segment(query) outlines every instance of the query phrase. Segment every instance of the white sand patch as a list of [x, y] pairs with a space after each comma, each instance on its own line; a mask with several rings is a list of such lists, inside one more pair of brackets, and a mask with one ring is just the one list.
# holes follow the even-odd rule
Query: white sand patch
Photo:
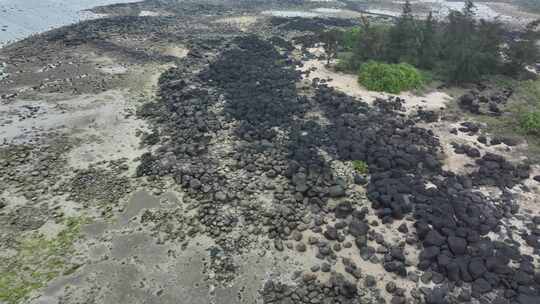
[[247, 31], [251, 26], [257, 22], [257, 16], [239, 16], [237, 17], [233, 17], [221, 18], [214, 21], [215, 23], [222, 24], [227, 24], [236, 27], [242, 31]]
[[316, 120], [319, 125], [324, 126], [328, 125], [331, 123], [330, 122], [327, 117], [326, 117], [322, 111], [318, 110], [316, 111], [313, 110], [306, 112], [304, 116], [306, 119], [315, 120]]
[[476, 136], [468, 136], [467, 134], [459, 133], [457, 135], [450, 133], [451, 129], [459, 127], [459, 123], [451, 123], [442, 121], [440, 122], [425, 124], [421, 124], [418, 126], [432, 130], [439, 139], [444, 157], [443, 161], [443, 169], [452, 172], [461, 174], [472, 173], [474, 170], [474, 160], [466, 155], [455, 153], [452, 144], [454, 142], [461, 144], [468, 144], [472, 146], [478, 147], [476, 140]]
[[0, 194], [0, 200], [1, 200], [7, 205], [2, 208], [2, 212], [8, 212], [14, 210], [18, 209], [17, 208], [26, 206], [31, 205], [31, 203], [27, 198], [22, 195], [18, 193], [13, 192], [8, 189], [1, 193]]
[[5, 259], [11, 258], [16, 256], [18, 253], [18, 251], [14, 249], [8, 248], [2, 248], [2, 250], [0, 250], [0, 258]]
[[132, 160], [141, 155], [145, 151], [140, 146], [137, 130], [146, 130], [146, 124], [141, 120], [136, 119], [125, 111], [128, 106], [125, 94], [120, 91], [111, 91], [98, 95], [101, 99], [92, 99], [92, 105], [96, 107], [91, 109], [82, 125], [73, 125], [74, 128], [83, 129], [82, 133], [75, 135], [83, 139], [83, 143], [70, 151], [69, 156], [69, 165], [76, 168], [84, 168], [96, 161], [124, 158]]
[[142, 10], [139, 14], [139, 16], [160, 16], [161, 14], [159, 12], [144, 10]]
[[38, 232], [47, 240], [51, 240], [56, 238], [66, 227], [64, 224], [58, 224], [53, 221], [49, 220], [38, 229]]
[[372, 14], [381, 15], [391, 16], [395, 17], [400, 16], [401, 12], [396, 10], [397, 11], [393, 11], [391, 10], [370, 8], [365, 11]]
[[305, 17], [307, 18], [320, 16], [320, 14], [313, 12], [294, 10], [269, 10], [261, 12], [262, 15], [267, 15], [279, 17]]
[[314, 12], [326, 14], [337, 14], [342, 12], [342, 10], [341, 9], [333, 8], [317, 8], [312, 10], [314, 11]]
[[128, 68], [122, 65], [111, 65], [109, 66], [104, 66], [99, 68], [100, 71], [106, 74], [116, 75], [128, 73]]
[[182, 58], [186, 57], [189, 52], [189, 49], [186, 48], [181, 46], [169, 46], [164, 49], [163, 52], [164, 55], [173, 56], [173, 57]]
[[[68, 164], [76, 168], [83, 168], [88, 166], [91, 162], [124, 158], [131, 160], [143, 153], [139, 146], [139, 139], [136, 135], [137, 130], [146, 130], [144, 121], [136, 119], [132, 113], [134, 109], [128, 104], [130, 95], [126, 91], [113, 90], [94, 95], [67, 96], [56, 94], [43, 95], [41, 100], [16, 100], [9, 104], [0, 105], [0, 115], [3, 119], [0, 131], [0, 141], [16, 143], [24, 143], [36, 141], [45, 134], [51, 131], [65, 133], [80, 140], [81, 144], [70, 150], [68, 157]], [[33, 114], [28, 117], [28, 109], [33, 109]]]
[[116, 60], [108, 56], [98, 55], [94, 52], [90, 52], [87, 58], [90, 62], [94, 63], [97, 69], [101, 72], [105, 74], [116, 75], [126, 74], [130, 69], [125, 65], [116, 63]]
[[483, 157], [487, 152], [504, 156], [508, 160], [512, 162], [522, 162], [527, 158], [523, 154], [517, 152], [528, 149], [525, 143], [512, 147], [506, 145], [502, 143], [498, 145], [490, 146], [485, 145], [478, 142], [478, 135], [471, 136], [466, 133], [460, 132], [456, 134], [449, 132], [453, 129], [460, 129], [462, 121], [458, 122], [439, 121], [435, 123], [420, 123], [416, 126], [432, 130], [439, 140], [444, 153], [443, 157], [443, 169], [451, 172], [462, 174], [470, 173], [474, 171], [476, 167], [475, 163], [475, 159], [471, 158], [464, 154], [459, 154], [455, 153], [452, 143], [467, 145], [477, 148]]
[[[410, 92], [404, 92], [397, 95], [380, 92], [370, 91], [361, 86], [357, 80], [357, 76], [352, 74], [347, 74], [330, 70], [326, 67], [324, 61], [315, 59], [306, 61], [301, 69], [303, 71], [311, 70], [307, 79], [310, 81], [316, 78], [328, 80], [328, 85], [346, 94], [356, 97], [371, 105], [375, 99], [379, 98], [386, 99], [391, 96], [396, 96], [405, 100], [404, 105], [407, 113], [412, 113], [420, 108], [427, 110], [440, 110], [446, 107], [446, 104], [453, 99], [448, 94], [436, 91], [428, 93], [424, 96], [418, 96]], [[311, 50], [315, 54], [321, 54], [316, 50]]]

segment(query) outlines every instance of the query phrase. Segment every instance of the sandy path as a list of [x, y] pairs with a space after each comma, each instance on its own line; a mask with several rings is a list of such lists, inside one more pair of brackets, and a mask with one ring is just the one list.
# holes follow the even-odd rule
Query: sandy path
[[370, 91], [359, 85], [356, 74], [347, 74], [333, 71], [326, 68], [324, 62], [320, 60], [315, 59], [304, 62], [304, 66], [300, 69], [303, 71], [311, 71], [306, 79], [311, 81], [315, 78], [323, 79], [327, 79], [329, 85], [340, 91], [363, 100], [371, 105], [376, 98], [381, 98], [386, 99], [390, 96], [396, 96], [405, 100], [406, 113], [412, 113], [420, 108], [427, 110], [433, 110], [438, 111], [445, 108], [447, 103], [453, 99], [448, 94], [436, 91], [428, 93], [424, 96], [418, 96], [410, 92], [403, 92], [398, 95], [384, 93], [380, 92]]

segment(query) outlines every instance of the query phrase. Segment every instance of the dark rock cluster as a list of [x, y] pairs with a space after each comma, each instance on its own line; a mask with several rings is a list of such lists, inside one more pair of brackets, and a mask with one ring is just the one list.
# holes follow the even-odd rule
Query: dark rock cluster
[[360, 303], [357, 298], [358, 296], [358, 290], [356, 284], [347, 280], [341, 275], [336, 274], [331, 276], [329, 280], [323, 284], [319, 283], [314, 275], [304, 274], [301, 279], [299, 286], [290, 286], [270, 280], [266, 282], [261, 293], [263, 298], [264, 303], [277, 303], [281, 304], [290, 303], [342, 303], [347, 304]]
[[452, 145], [456, 154], [465, 154], [469, 157], [473, 158], [477, 158], [481, 156], [480, 150], [476, 148], [469, 145], [465, 144], [452, 143]]
[[129, 178], [121, 175], [129, 168], [121, 161], [119, 162], [113, 162], [108, 164], [109, 168], [95, 167], [75, 171], [75, 176], [70, 180], [62, 185], [62, 189], [69, 194], [68, 199], [81, 202], [94, 202], [105, 206], [117, 203], [127, 194], [131, 192], [131, 186]]
[[[414, 121], [399, 113], [402, 104], [398, 99], [381, 100], [373, 107], [316, 81], [312, 82], [314, 97], [299, 96], [295, 86], [300, 74], [290, 67], [291, 61], [276, 51], [272, 44], [255, 36], [244, 36], [223, 44], [221, 54], [208, 65], [193, 56], [187, 58], [184, 67], [169, 70], [160, 80], [160, 102], [143, 108], [140, 115], [151, 119], [160, 129], [160, 146], [154, 153], [143, 155], [138, 176], [172, 176], [186, 191], [188, 198], [197, 207], [198, 221], [211, 236], [222, 239], [238, 225], [249, 225], [256, 234], [265, 231], [279, 252], [288, 248], [303, 252], [307, 250], [301, 232], [310, 229], [321, 236], [306, 241], [316, 248], [317, 258], [330, 262], [319, 267], [322, 272], [330, 271], [340, 249], [353, 246], [345, 237], [352, 237], [361, 257], [377, 263], [376, 249], [367, 245], [368, 238], [384, 245], [384, 239], [375, 235], [365, 217], [368, 211], [355, 202], [350, 191], [352, 181], [336, 175], [320, 151], [340, 161], [364, 161], [370, 169], [366, 195], [384, 224], [409, 215], [414, 218], [414, 234], [405, 226], [398, 229], [423, 247], [418, 268], [426, 273], [433, 273], [438, 283], [447, 282], [452, 287], [470, 284], [475, 298], [493, 290], [504, 301], [536, 300], [539, 295], [538, 275], [530, 256], [521, 254], [516, 242], [491, 240], [486, 234], [500, 231], [501, 218], [515, 210], [510, 200], [494, 201], [474, 189], [480, 185], [494, 185], [502, 188], [511, 187], [529, 175], [527, 166], [510, 164], [503, 157], [487, 154], [478, 160], [479, 170], [469, 176], [444, 172], [438, 159], [439, 143], [433, 132], [416, 126]], [[324, 287], [307, 273], [301, 286], [296, 288], [269, 282], [263, 292], [265, 303], [324, 303], [355, 303], [356, 284], [335, 276]], [[409, 275], [402, 246], [386, 246], [383, 265], [386, 270], [401, 276]], [[266, 211], [247, 202], [268, 191], [274, 207]], [[428, 303], [446, 303], [437, 288], [424, 294]], [[328, 122], [324, 123], [305, 114], [314, 111], [320, 113]], [[222, 152], [215, 140], [230, 144], [232, 152]], [[355, 265], [347, 263], [350, 275], [360, 277]], [[328, 225], [324, 217], [331, 212], [338, 221]], [[328, 201], [338, 201], [335, 208], [328, 208]], [[474, 126], [468, 124], [466, 132], [474, 132]], [[396, 303], [405, 299], [398, 293]], [[538, 242], [529, 241], [530, 246], [538, 246]]]
[[491, 153], [487, 153], [480, 159], [476, 160], [479, 169], [471, 175], [472, 179], [474, 185], [484, 185], [497, 186], [503, 188], [512, 188], [521, 181], [530, 177], [529, 176], [530, 166], [526, 164], [520, 164], [516, 165], [511, 163], [501, 156]]
[[274, 27], [278, 27], [283, 30], [290, 31], [299, 31], [303, 32], [310, 31], [319, 31], [323, 28], [328, 27], [351, 27], [359, 24], [357, 21], [351, 19], [337, 18], [319, 18], [321, 17], [309, 18], [295, 17], [291, 18], [281, 17], [273, 17], [270, 22]]
[[458, 103], [461, 108], [474, 114], [483, 114], [497, 116], [501, 115], [501, 106], [507, 103], [508, 99], [513, 95], [513, 89], [506, 89], [499, 91], [488, 90], [488, 89], [479, 85], [479, 88], [468, 92], [459, 98]]

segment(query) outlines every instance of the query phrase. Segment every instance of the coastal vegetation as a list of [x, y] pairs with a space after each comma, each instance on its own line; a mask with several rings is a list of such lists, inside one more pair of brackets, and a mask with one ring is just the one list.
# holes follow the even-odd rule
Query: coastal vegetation
[[365, 62], [374, 61], [392, 64], [406, 63], [417, 68], [430, 71], [446, 82], [456, 85], [478, 81], [490, 76], [502, 74], [519, 79], [526, 78], [528, 73], [526, 67], [536, 63], [540, 57], [536, 43], [540, 37], [538, 29], [540, 24], [538, 20], [530, 23], [520, 33], [509, 33], [498, 20], [478, 20], [475, 6], [472, 0], [467, 0], [462, 11], [451, 11], [445, 20], [441, 21], [436, 20], [431, 12], [423, 21], [415, 17], [410, 1], [404, 3], [402, 12], [393, 25], [374, 24], [366, 18], [361, 18], [361, 25], [338, 34], [334, 31], [326, 33], [324, 41], [329, 41], [332, 36], [345, 55], [340, 57], [339, 67], [344, 70], [357, 71]]
[[359, 75], [358, 82], [371, 91], [382, 91], [396, 94], [400, 92], [417, 88], [422, 85], [423, 81], [421, 74], [418, 70], [409, 64], [405, 63], [395, 64], [389, 64], [372, 61], [362, 64], [359, 70]]

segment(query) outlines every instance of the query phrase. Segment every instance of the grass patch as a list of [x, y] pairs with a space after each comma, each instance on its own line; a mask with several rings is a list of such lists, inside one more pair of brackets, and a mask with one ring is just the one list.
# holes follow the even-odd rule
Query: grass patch
[[[514, 89], [514, 93], [507, 102], [507, 103], [502, 109], [504, 113], [500, 116], [494, 116], [466, 114], [465, 119], [486, 123], [488, 127], [487, 131], [494, 135], [526, 140], [528, 147], [527, 155], [532, 162], [540, 162], [540, 133], [537, 129], [540, 115], [540, 88], [540, 80], [516, 81], [508, 80], [502, 79], [488, 80], [495, 86], [502, 81], [507, 86], [512, 86]], [[459, 110], [460, 115], [465, 114]]]
[[527, 135], [540, 139], [540, 80], [528, 80], [517, 84], [517, 86], [513, 95], [509, 100], [505, 109], [507, 112], [507, 116], [501, 121], [506, 129], [510, 128], [515, 132], [523, 135]]
[[31, 292], [37, 289], [44, 287], [46, 283], [58, 276], [73, 269], [73, 265], [66, 265], [68, 256], [73, 252], [73, 244], [80, 234], [80, 228], [83, 222], [80, 218], [71, 218], [65, 221], [66, 228], [58, 234], [56, 238], [50, 240], [34, 231], [30, 236], [20, 237], [17, 241], [16, 249], [16, 254], [3, 260], [0, 266], [0, 302], [11, 304], [19, 303], [28, 297]]
[[422, 75], [418, 70], [411, 65], [405, 63], [395, 64], [388, 64], [371, 61], [360, 66], [358, 82], [369, 90], [399, 94], [400, 92], [419, 88], [424, 83]]
[[353, 162], [352, 160], [353, 167], [356, 172], [364, 175], [369, 173], [369, 169], [367, 164], [365, 161], [359, 160], [354, 160]]

